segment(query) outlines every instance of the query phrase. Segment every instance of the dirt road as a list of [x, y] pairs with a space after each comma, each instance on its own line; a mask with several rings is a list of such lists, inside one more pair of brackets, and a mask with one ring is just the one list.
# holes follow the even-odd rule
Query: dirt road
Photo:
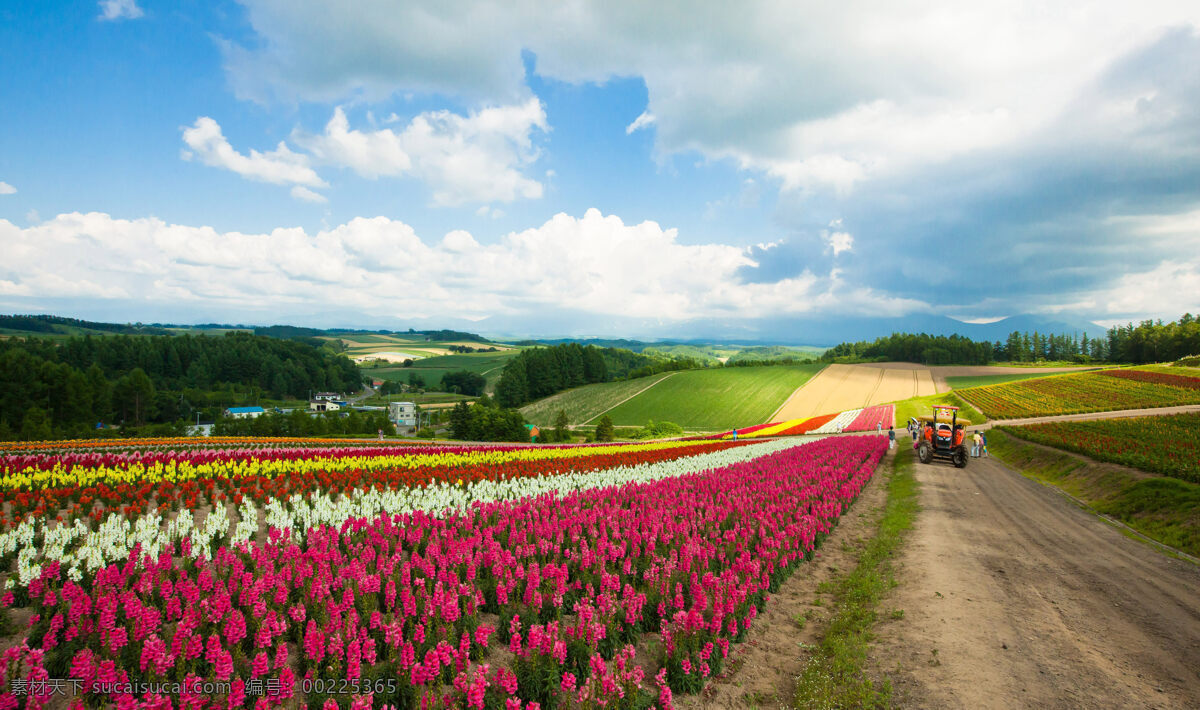
[[1166, 557], [1121, 533], [1052, 490], [1023, 477], [992, 459], [973, 459], [964, 471], [942, 464], [916, 466], [923, 508], [902, 556], [897, 588], [884, 605], [904, 611], [903, 619], [883, 621], [878, 627], [879, 641], [872, 654], [879, 672], [892, 678], [900, 706], [950, 708], [1200, 708], [1200, 566]]

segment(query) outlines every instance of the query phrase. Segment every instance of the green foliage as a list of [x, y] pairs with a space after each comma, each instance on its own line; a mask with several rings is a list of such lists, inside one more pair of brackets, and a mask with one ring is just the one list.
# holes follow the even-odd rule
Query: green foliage
[[54, 437], [94, 435], [96, 422], [122, 421], [129, 427], [193, 418], [198, 412], [211, 419], [221, 407], [252, 402], [263, 397], [306, 398], [310, 390], [357, 391], [361, 378], [355, 365], [343, 356], [299, 342], [231, 332], [224, 336], [141, 336], [71, 337], [55, 340], [44, 338], [12, 338], [0, 340], [0, 403], [0, 421], [17, 431], [31, 405], [48, 412]]
[[585, 348], [575, 343], [545, 348], [536, 348], [523, 351], [506, 365], [497, 386], [496, 393], [501, 404], [506, 407], [519, 407], [531, 401], [543, 398], [565, 389], [591, 383], [605, 382], [608, 378], [608, 370], [600, 349], [590, 346]]
[[477, 396], [483, 395], [486, 384], [486, 378], [479, 374], [464, 370], [446, 373], [441, 380], [441, 391]]
[[569, 421], [565, 412], [560, 409], [555, 421], [555, 427], [553, 431], [554, 440], [560, 442], [566, 442], [570, 440]]
[[451, 410], [450, 419], [451, 435], [453, 439], [473, 441], [508, 441], [512, 442], [529, 441], [530, 436], [524, 420], [519, 411], [492, 406], [487, 403], [478, 403], [470, 405], [461, 402]]
[[674, 423], [665, 421], [655, 422], [650, 419], [642, 429], [633, 436], [633, 438], [642, 439], [653, 439], [675, 437], [683, 435], [683, 428]]
[[799, 349], [782, 346], [762, 346], [745, 348], [730, 356], [725, 365], [738, 365], [742, 363], [749, 363], [762, 364], [773, 361], [794, 362], [808, 362], [812, 360], [811, 355]]
[[353, 410], [343, 416], [341, 412], [313, 414], [306, 410], [297, 409], [289, 413], [269, 412], [254, 418], [220, 418], [214, 423], [213, 434], [220, 436], [280, 436], [297, 437], [331, 435], [344, 436], [366, 435], [375, 436], [379, 430], [394, 434], [394, 429], [385, 412], [361, 413]]
[[612, 420], [608, 415], [604, 415], [597, 424], [594, 435], [595, 442], [611, 442], [614, 438], [614, 428]]
[[20, 440], [35, 441], [46, 440], [52, 438], [52, 431], [50, 418], [46, 411], [36, 406], [32, 406], [27, 409], [21, 425]]
[[828, 350], [820, 357], [824, 362], [867, 361], [900, 361], [920, 363], [931, 365], [960, 364], [977, 365], [988, 364], [993, 358], [994, 344], [983, 342], [976, 342], [959, 335], [937, 336], [922, 334], [894, 333], [871, 342], [842, 343]]
[[0, 329], [35, 333], [76, 335], [89, 332], [100, 333], [154, 335], [171, 335], [170, 331], [163, 328], [136, 324], [119, 324], [95, 322], [49, 315], [0, 315]]

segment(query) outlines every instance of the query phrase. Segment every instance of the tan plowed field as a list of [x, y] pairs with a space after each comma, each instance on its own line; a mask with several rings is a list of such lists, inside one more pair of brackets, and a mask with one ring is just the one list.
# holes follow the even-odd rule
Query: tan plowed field
[[789, 398], [772, 416], [770, 422], [815, 416], [937, 393], [929, 367], [905, 363], [882, 363], [878, 365], [831, 365], [794, 392]]

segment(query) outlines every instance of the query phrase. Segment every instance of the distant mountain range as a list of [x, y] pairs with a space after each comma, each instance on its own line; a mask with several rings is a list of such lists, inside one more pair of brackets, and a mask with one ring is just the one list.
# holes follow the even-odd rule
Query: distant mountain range
[[1087, 334], [1093, 338], [1104, 334], [1108, 329], [1093, 322], [1060, 320], [1034, 315], [1019, 315], [988, 323], [966, 323], [943, 315], [917, 314], [900, 317], [791, 317], [748, 319], [703, 319], [687, 321], [663, 321], [635, 318], [607, 317], [581, 313], [550, 313], [531, 325], [527, 318], [499, 317], [480, 320], [445, 319], [417, 328], [357, 323], [340, 328], [321, 329], [282, 325], [263, 327], [232, 325], [111, 324], [49, 316], [0, 316], [0, 331], [19, 332], [40, 331], [49, 334], [117, 333], [170, 334], [172, 329], [251, 329], [261, 334], [285, 337], [349, 334], [366, 332], [435, 335], [441, 339], [477, 340], [494, 339], [510, 341], [534, 340], [544, 342], [589, 342], [624, 347], [666, 342], [685, 344], [713, 343], [747, 345], [806, 345], [828, 347], [844, 342], [868, 341], [898, 332], [950, 335], [956, 334], [978, 341], [1003, 341], [1012, 331], [1048, 334]]
[[507, 339], [566, 340], [576, 341], [624, 339], [647, 342], [704, 343], [806, 345], [829, 347], [842, 342], [870, 341], [883, 336], [901, 332], [948, 336], [956, 334], [978, 341], [1003, 341], [1012, 331], [1048, 334], [1088, 334], [1090, 338], [1104, 334], [1108, 328], [1092, 322], [1060, 320], [1033, 315], [1019, 315], [988, 323], [967, 323], [945, 316], [916, 314], [902, 317], [808, 317], [745, 319], [708, 319], [680, 322], [652, 322], [640, 319], [597, 319], [593, 316], [543, 320], [532, 334], [515, 323], [489, 319], [473, 323], [473, 327], [493, 338]]

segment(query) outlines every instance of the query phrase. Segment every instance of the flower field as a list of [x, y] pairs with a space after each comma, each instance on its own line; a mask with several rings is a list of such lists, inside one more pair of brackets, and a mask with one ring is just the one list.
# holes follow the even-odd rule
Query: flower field
[[[886, 404], [832, 414], [767, 423], [739, 429], [736, 436], [740, 439], [748, 439], [809, 434], [831, 434], [845, 432], [867, 432], [892, 427], [895, 415], [895, 404]], [[692, 440], [711, 439], [733, 440], [733, 431], [721, 434], [695, 438]]]
[[1200, 414], [1186, 414], [1076, 422], [1060, 422], [1005, 428], [1011, 434], [1032, 441], [1079, 453], [1096, 459], [1124, 465], [1200, 484]]
[[[721, 667], [772, 592], [808, 558], [869, 480], [887, 447], [883, 436], [807, 441], [672, 442], [578, 447], [470, 447], [282, 446], [229, 441], [209, 449], [153, 448], [11, 452], [3, 457], [0, 491], [10, 512], [0, 543], [7, 590], [0, 602], [21, 631], [0, 660], [0, 672], [8, 682], [0, 707], [18, 707], [17, 681], [31, 708], [51, 699], [50, 679], [69, 679], [74, 707], [305, 707], [628, 708], [671, 707], [673, 693], [698, 691]], [[55, 509], [75, 519], [68, 525], [52, 521]]]
[[1166, 374], [1131, 369], [1083, 373], [1031, 379], [1002, 384], [958, 390], [960, 395], [993, 419], [1003, 419], [1114, 410], [1147, 408], [1200, 403], [1200, 378]]
[[860, 413], [843, 431], [852, 432], [874, 431], [880, 429], [885, 430], [893, 426], [895, 411], [895, 404], [885, 404], [863, 408]]

